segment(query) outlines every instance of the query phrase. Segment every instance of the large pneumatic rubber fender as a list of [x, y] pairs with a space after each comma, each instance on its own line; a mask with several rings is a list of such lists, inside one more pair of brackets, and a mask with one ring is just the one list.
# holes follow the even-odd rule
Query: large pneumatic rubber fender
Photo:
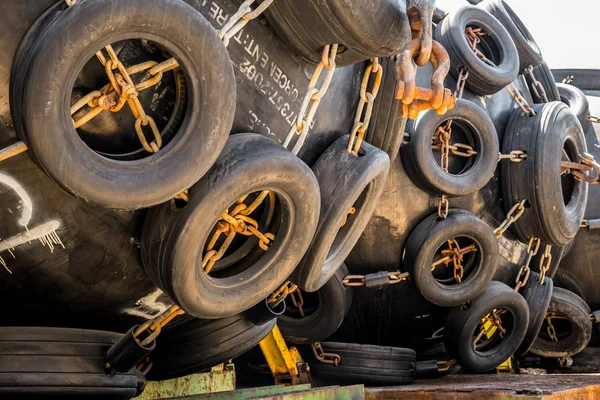
[[[434, 38], [442, 44], [447, 51], [451, 62], [450, 72], [455, 78], [459, 76], [459, 67], [465, 67], [469, 74], [465, 86], [474, 93], [480, 95], [490, 95], [499, 91], [516, 79], [519, 71], [519, 59], [517, 50], [509, 34], [496, 18], [483, 9], [472, 6], [464, 6], [447, 16], [436, 28]], [[465, 30], [470, 26], [481, 28], [486, 34], [480, 42], [481, 51], [496, 65], [490, 65], [480, 59], [472, 50], [467, 40]]]
[[[146, 218], [142, 235], [142, 259], [144, 267], [150, 278], [189, 314], [201, 318], [221, 318], [239, 313], [264, 300], [290, 276], [309, 247], [317, 225], [320, 206], [319, 186], [310, 168], [290, 152], [274, 141], [258, 134], [240, 133], [230, 137], [223, 151], [212, 168], [189, 192], [189, 202], [179, 210], [173, 202], [151, 209]], [[274, 210], [269, 222], [261, 232], [272, 233], [275, 238], [266, 251], [258, 246], [254, 236], [242, 236], [246, 241], [238, 245], [232, 244], [233, 261], [226, 263], [227, 253], [223, 259], [223, 265], [217, 263], [210, 275], [204, 272], [203, 265], [207, 244], [212, 236], [217, 222], [226, 211], [231, 209], [240, 198], [265, 190], [273, 192], [273, 206]]]
[[400, 53], [410, 37], [410, 27], [403, 2], [396, 0], [376, 0], [372, 2], [366, 2], [359, 0], [308, 0], [299, 2], [294, 0], [274, 1], [265, 12], [266, 19], [282, 39], [298, 54], [306, 60], [315, 63], [320, 63], [323, 46], [335, 43], [340, 45], [336, 62], [339, 67], [352, 64], [375, 57], [392, 56]]
[[[39, 165], [67, 192], [85, 201], [115, 209], [138, 209], [165, 202], [191, 186], [203, 176], [214, 162], [224, 145], [232, 125], [235, 107], [235, 80], [228, 54], [211, 24], [188, 5], [181, 1], [135, 0], [125, 2], [111, 0], [107, 2], [85, 1], [69, 7], [58, 5], [46, 13], [25, 39], [15, 58], [11, 80], [11, 108], [18, 133], [27, 144]], [[156, 42], [178, 61], [185, 78], [187, 110], [174, 137], [157, 152], [137, 160], [125, 161], [102, 156], [87, 145], [80, 137], [69, 113], [73, 85], [84, 65], [103, 47], [120, 40], [143, 38]], [[197, 59], [196, 54], [205, 55]]]
[[344, 135], [335, 141], [321, 156], [312, 168], [320, 187], [321, 209], [318, 226], [311, 245], [297, 269], [293, 281], [303, 290], [314, 292], [324, 285], [342, 264], [358, 240], [374, 211], [386, 183], [389, 169], [389, 157], [381, 150], [363, 141], [357, 156], [350, 154], [347, 150], [350, 135]]
[[572, 85], [560, 83], [556, 83], [560, 97], [560, 101], [566, 104], [577, 117], [585, 132], [586, 128], [592, 123], [587, 119], [590, 115], [589, 103], [585, 94], [578, 88]]
[[505, 28], [514, 42], [519, 56], [520, 70], [521, 74], [527, 67], [536, 67], [542, 63], [543, 59], [539, 46], [523, 22], [507, 3], [502, 0], [486, 0], [478, 4], [478, 6], [493, 15]]
[[104, 358], [107, 351], [122, 335], [118, 333], [90, 330], [63, 328], [13, 327], [0, 327], [0, 397], [5, 398], [89, 398], [131, 399], [139, 394], [138, 388], [143, 389], [144, 379], [142, 375], [137, 376], [135, 368], [125, 373], [118, 373], [111, 376], [105, 371]]
[[507, 212], [517, 203], [526, 200], [526, 211], [511, 227], [512, 231], [519, 240], [527, 244], [533, 236], [553, 245], [565, 245], [571, 241], [579, 230], [584, 214], [587, 201], [588, 183], [574, 179], [570, 174], [561, 178], [561, 162], [565, 154], [573, 162], [579, 161], [579, 157], [587, 151], [583, 130], [577, 118], [565, 104], [558, 102], [553, 102], [533, 106], [536, 116], [529, 117], [520, 110], [514, 111], [506, 130], [503, 146], [503, 153], [507, 154], [514, 150], [521, 150], [527, 152], [527, 159], [519, 163], [506, 162], [501, 165], [501, 176], [504, 205]]

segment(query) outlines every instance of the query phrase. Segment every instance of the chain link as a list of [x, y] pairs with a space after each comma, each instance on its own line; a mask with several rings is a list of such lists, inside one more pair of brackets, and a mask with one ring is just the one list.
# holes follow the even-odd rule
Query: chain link
[[529, 278], [530, 274], [530, 264], [532, 259], [538, 252], [540, 247], [541, 241], [539, 238], [531, 238], [528, 244], [527, 251], [527, 257], [525, 263], [521, 267], [517, 276], [515, 290], [518, 291], [525, 286]]
[[302, 292], [299, 287], [296, 287], [296, 290], [289, 292], [288, 295], [293, 305], [297, 308], [300, 315], [303, 319], [305, 317], [305, 313], [303, 308], [304, 302]]
[[509, 153], [510, 154], [505, 154], [499, 153], [498, 161], [504, 160], [508, 160], [512, 162], [519, 163], [527, 159], [527, 154], [525, 151], [521, 150], [514, 150]]
[[[321, 100], [327, 91], [333, 77], [335, 71], [336, 65], [335, 59], [337, 55], [338, 48], [338, 44], [324, 45], [321, 62], [317, 66], [309, 83], [308, 90], [304, 98], [299, 112], [295, 122], [289, 130], [282, 145], [287, 148], [294, 136], [299, 135], [298, 139], [292, 150], [292, 154], [297, 154], [305, 141], [311, 124], [313, 120]], [[327, 69], [321, 88], [317, 90], [316, 86], [323, 69]]]
[[[369, 275], [378, 275], [378, 273], [373, 274], [363, 275], [348, 275], [344, 277], [342, 282], [344, 286], [349, 287], [361, 287], [366, 285], [366, 281], [369, 279]], [[409, 278], [409, 273], [398, 271], [392, 272], [387, 272], [388, 278], [388, 284], [394, 284], [399, 283]]]
[[322, 363], [327, 364], [333, 365], [337, 367], [339, 366], [342, 360], [338, 354], [332, 353], [325, 353], [320, 342], [316, 342], [311, 345], [311, 347], [314, 355], [316, 359]]
[[298, 290], [298, 286], [290, 281], [284, 282], [281, 286], [268, 297], [267, 302], [271, 307], [275, 307], [285, 300], [288, 295]]
[[538, 283], [543, 286], [545, 277], [551, 265], [552, 259], [552, 255], [551, 253], [552, 245], [545, 245], [545, 249], [540, 259], [539, 265], [540, 273], [538, 279]]
[[[141, 346], [146, 346], [152, 342], [161, 333], [161, 329], [176, 317], [185, 313], [178, 305], [173, 305], [167, 309], [167, 310], [156, 317], [144, 323], [133, 333], [133, 337], [139, 342]], [[140, 342], [138, 338], [144, 331], [150, 331], [150, 334]]]
[[514, 205], [508, 213], [505, 219], [494, 231], [498, 239], [504, 234], [509, 227], [521, 217], [524, 211], [527, 200], [524, 199]]
[[587, 120], [593, 123], [597, 123], [596, 124], [600, 123], [600, 117], [594, 116], [593, 116], [590, 114], [589, 113], [586, 117]]
[[574, 80], [574, 76], [572, 75], [567, 75], [562, 81], [563, 84], [569, 84], [573, 82]]
[[559, 341], [556, 332], [554, 325], [553, 327], [552, 319], [556, 317], [556, 314], [552, 313], [547, 313], [546, 316], [547, 328], [547, 332], [549, 336], [552, 341], [557, 342]]
[[229, 19], [219, 31], [219, 36], [223, 42], [226, 48], [227, 47], [231, 38], [235, 36], [248, 22], [256, 18], [270, 6], [273, 0], [264, 0], [253, 10], [251, 6], [257, 1], [255, 0], [245, 0], [236, 13], [232, 15]]
[[[485, 334], [489, 339], [495, 330], [498, 330], [500, 338], [503, 338], [507, 331], [503, 326], [500, 316], [506, 313], [506, 310], [502, 309], [501, 310], [493, 309], [490, 313], [483, 318], [481, 322], [481, 326], [480, 330], [478, 334], [475, 338], [472, 343], [473, 348], [475, 351], [478, 343], [482, 338]], [[485, 324], [488, 324], [489, 328], [486, 328]]]
[[543, 103], [548, 103], [549, 101], [545, 90], [543, 86], [539, 80], [535, 76], [533, 66], [529, 65], [524, 71], [530, 78], [532, 83], [531, 87], [534, 93], [538, 98], [542, 100]]
[[[572, 162], [568, 160], [568, 155], [566, 160], [561, 161], [561, 175], [568, 173], [572, 174], [577, 181], [584, 181], [593, 184], [598, 184], [600, 180], [600, 165], [595, 160], [594, 156], [588, 153], [585, 153], [578, 155], [579, 162]], [[590, 172], [595, 171], [592, 176], [586, 174], [586, 172]]]
[[443, 257], [431, 264], [431, 270], [434, 271], [437, 266], [444, 264], [447, 268], [452, 261], [453, 265], [453, 277], [457, 283], [461, 283], [463, 277], [464, 271], [462, 264], [464, 255], [478, 250], [474, 243], [461, 249], [457, 239], [453, 238], [447, 241], [448, 249], [444, 249], [441, 253]]
[[514, 83], [510, 83], [506, 88], [510, 95], [516, 103], [523, 111], [528, 117], [532, 117], [536, 115], [536, 114], [532, 107], [528, 103], [517, 88]]
[[[381, 83], [383, 71], [383, 66], [378, 62], [378, 58], [372, 58], [363, 75], [362, 83], [360, 89], [360, 98], [355, 115], [354, 124], [350, 136], [347, 151], [354, 156], [358, 156], [358, 152], [362, 143], [365, 133], [370, 123], [374, 102], [377, 96]], [[370, 92], [367, 91], [369, 81], [372, 74], [374, 74], [375, 78]]]
[[438, 204], [437, 212], [440, 219], [446, 219], [449, 211], [449, 203], [447, 197], [448, 196], [442, 195]]

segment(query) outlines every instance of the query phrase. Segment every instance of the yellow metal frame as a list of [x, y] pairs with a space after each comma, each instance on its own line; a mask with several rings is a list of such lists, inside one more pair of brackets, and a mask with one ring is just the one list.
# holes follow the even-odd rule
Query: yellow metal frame
[[288, 347], [277, 325], [275, 325], [271, 332], [259, 343], [260, 348], [275, 379], [275, 383], [288, 383], [297, 384], [310, 382], [310, 378], [307, 371], [299, 370], [299, 366], [305, 365], [304, 361], [298, 351], [295, 347]]

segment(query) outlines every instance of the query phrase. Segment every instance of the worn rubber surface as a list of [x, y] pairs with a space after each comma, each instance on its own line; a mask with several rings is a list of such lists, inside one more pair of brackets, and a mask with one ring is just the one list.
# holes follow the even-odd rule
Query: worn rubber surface
[[528, 117], [520, 110], [514, 110], [507, 127], [501, 153], [506, 154], [513, 150], [522, 150], [527, 152], [527, 159], [519, 163], [505, 162], [501, 164], [501, 178], [505, 211], [507, 212], [518, 202], [526, 198], [528, 205], [522, 216], [510, 227], [519, 241], [527, 243], [531, 237], [541, 238], [544, 242], [556, 245], [565, 245], [573, 239], [580, 228], [587, 202], [588, 184], [582, 181], [572, 180], [572, 191], [566, 206], [563, 197], [561, 170], [561, 162], [565, 145], [573, 161], [578, 160], [574, 157], [587, 151], [583, 130], [576, 117], [565, 104], [557, 102], [532, 106], [536, 113], [535, 117]]
[[556, 84], [561, 101], [566, 104], [577, 117], [584, 130], [592, 123], [587, 119], [590, 114], [589, 103], [585, 94], [578, 88], [572, 85], [560, 83]]
[[[445, 346], [451, 356], [456, 358], [461, 366], [473, 372], [478, 373], [492, 370], [509, 358], [517, 349], [524, 338], [528, 325], [529, 313], [525, 299], [513, 289], [501, 282], [491, 281], [478, 297], [472, 300], [469, 308], [465, 310], [460, 306], [453, 309], [448, 316], [444, 334]], [[510, 314], [514, 322], [513, 326], [504, 337], [501, 342], [489, 349], [482, 351], [474, 350], [472, 344], [476, 329], [481, 320], [494, 309], [500, 308], [508, 310], [506, 315]]]
[[352, 288], [344, 286], [343, 281], [344, 277], [350, 274], [346, 266], [342, 264], [329, 281], [314, 293], [318, 296], [318, 303], [313, 311], [304, 317], [301, 317], [296, 313], [291, 312], [293, 305], [289, 299], [286, 301], [287, 305], [287, 310], [283, 315], [279, 316], [277, 322], [282, 334], [288, 343], [297, 344], [308, 344], [326, 339], [338, 329], [347, 313], [350, 307], [352, 299]]
[[[459, 68], [462, 66], [466, 67], [469, 73], [469, 77], [466, 82], [466, 88], [479, 95], [489, 95], [494, 94], [516, 79], [519, 71], [519, 57], [515, 46], [507, 31], [496, 18], [483, 9], [467, 5], [449, 14], [435, 29], [434, 38], [442, 44], [447, 51], [451, 61], [450, 72], [455, 78], [459, 76]], [[498, 65], [494, 67], [487, 64], [477, 57], [468, 44], [465, 33], [465, 29], [472, 24], [482, 28], [486, 32], [497, 48], [500, 61]]]
[[[305, 291], [314, 292], [324, 285], [342, 264], [358, 240], [373, 213], [385, 186], [389, 170], [389, 157], [381, 150], [363, 141], [358, 156], [351, 155], [347, 150], [349, 135], [344, 135], [335, 141], [319, 158], [312, 169], [320, 187], [321, 208], [318, 226], [310, 247], [303, 258], [295, 273], [295, 278], [291, 280]], [[349, 216], [349, 209], [355, 207], [355, 213]]]
[[[195, 185], [190, 189], [189, 202], [181, 209], [176, 208], [173, 202], [151, 209], [146, 218], [143, 230], [141, 244], [143, 265], [150, 278], [189, 314], [201, 318], [221, 318], [239, 313], [262, 301], [285, 281], [295, 269], [310, 244], [318, 222], [320, 203], [318, 183], [309, 167], [278, 143], [258, 134], [242, 133], [230, 136], [222, 153], [210, 171]], [[268, 189], [274, 191], [281, 206], [275, 208], [275, 216], [268, 228], [277, 236], [266, 252], [254, 245], [252, 253], [222, 271], [223, 275], [209, 277], [203, 272], [202, 261], [205, 245], [215, 224], [223, 212], [243, 196]]]
[[[477, 191], [484, 187], [492, 177], [497, 166], [499, 149], [498, 136], [492, 121], [485, 111], [474, 103], [466, 100], [458, 99], [454, 108], [441, 115], [432, 110], [421, 113], [410, 139], [409, 143], [402, 147], [402, 159], [404, 167], [412, 181], [422, 189], [434, 195], [463, 196]], [[455, 122], [451, 128], [464, 130], [467, 143], [478, 153], [472, 156], [475, 161], [464, 170], [456, 174], [444, 172], [436, 159], [432, 147], [432, 138], [439, 126], [451, 119]]]
[[[466, 210], [451, 209], [446, 219], [438, 220], [438, 214], [431, 215], [418, 225], [407, 240], [403, 264], [422, 295], [429, 301], [434, 304], [445, 307], [457, 306], [471, 300], [479, 295], [493, 277], [497, 267], [499, 250], [497, 240], [491, 228], [476, 216]], [[446, 284], [437, 280], [430, 269], [439, 248], [445, 244], [449, 239], [460, 236], [468, 237], [476, 244], [478, 260], [461, 283]]]
[[[235, 80], [228, 54], [209, 22], [182, 1], [134, 0], [126, 2], [111, 0], [107, 2], [81, 2], [70, 8], [57, 7], [46, 16], [45, 26], [37, 28], [20, 51], [28, 54], [16, 58], [11, 79], [14, 86], [11, 99], [13, 110], [20, 110], [13, 115], [18, 133], [26, 142], [40, 165], [64, 190], [85, 201], [115, 209], [136, 209], [159, 204], [173, 197], [197, 181], [212, 165], [225, 143], [233, 121], [235, 98]], [[103, 157], [91, 149], [79, 138], [69, 114], [71, 91], [76, 78], [85, 63], [100, 49], [107, 44], [130, 38], [147, 38], [160, 44], [176, 58], [185, 72], [188, 108], [177, 135], [158, 153], [139, 160], [123, 162]], [[201, 59], [194, 58], [193, 54], [205, 54]]]
[[552, 279], [546, 276], [541, 286], [538, 282], [539, 274], [532, 271], [526, 284], [520, 292], [526, 301], [529, 309], [529, 323], [525, 337], [515, 354], [519, 356], [524, 356], [529, 350], [536, 339], [544, 321], [551, 299], [554, 287]]
[[258, 344], [272, 329], [275, 325], [276, 319], [263, 325], [256, 326], [241, 314], [214, 320], [202, 320], [191, 318], [176, 326], [166, 330], [158, 337], [156, 350], [150, 356], [153, 366], [147, 376], [148, 380], [160, 380], [171, 379], [203, 371], [241, 355]]
[[351, 384], [351, 383], [364, 384], [368, 386], [383, 385], [397, 385], [413, 383], [414, 375], [413, 369], [416, 358], [414, 350], [396, 347], [327, 342], [321, 342], [324, 352], [337, 354], [342, 358], [338, 368], [330, 364], [324, 364], [315, 359], [311, 350], [307, 348], [303, 354], [311, 354], [305, 358], [310, 360], [311, 374], [332, 383]]
[[135, 368], [126, 373], [109, 376], [104, 369], [104, 357], [107, 350], [122, 336], [118, 333], [90, 330], [62, 328], [12, 327], [0, 327], [0, 398], [92, 398], [129, 399], [136, 396], [138, 384]]

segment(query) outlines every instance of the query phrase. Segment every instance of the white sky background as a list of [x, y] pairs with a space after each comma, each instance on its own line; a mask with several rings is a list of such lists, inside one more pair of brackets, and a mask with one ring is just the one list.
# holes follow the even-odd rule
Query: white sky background
[[[546, 61], [551, 68], [593, 68], [600, 69], [600, 49], [598, 43], [600, 36], [600, 0], [505, 0], [525, 24], [538, 44]], [[445, 11], [452, 11], [463, 5], [470, 4], [465, 0], [437, 0], [435, 4]]]

